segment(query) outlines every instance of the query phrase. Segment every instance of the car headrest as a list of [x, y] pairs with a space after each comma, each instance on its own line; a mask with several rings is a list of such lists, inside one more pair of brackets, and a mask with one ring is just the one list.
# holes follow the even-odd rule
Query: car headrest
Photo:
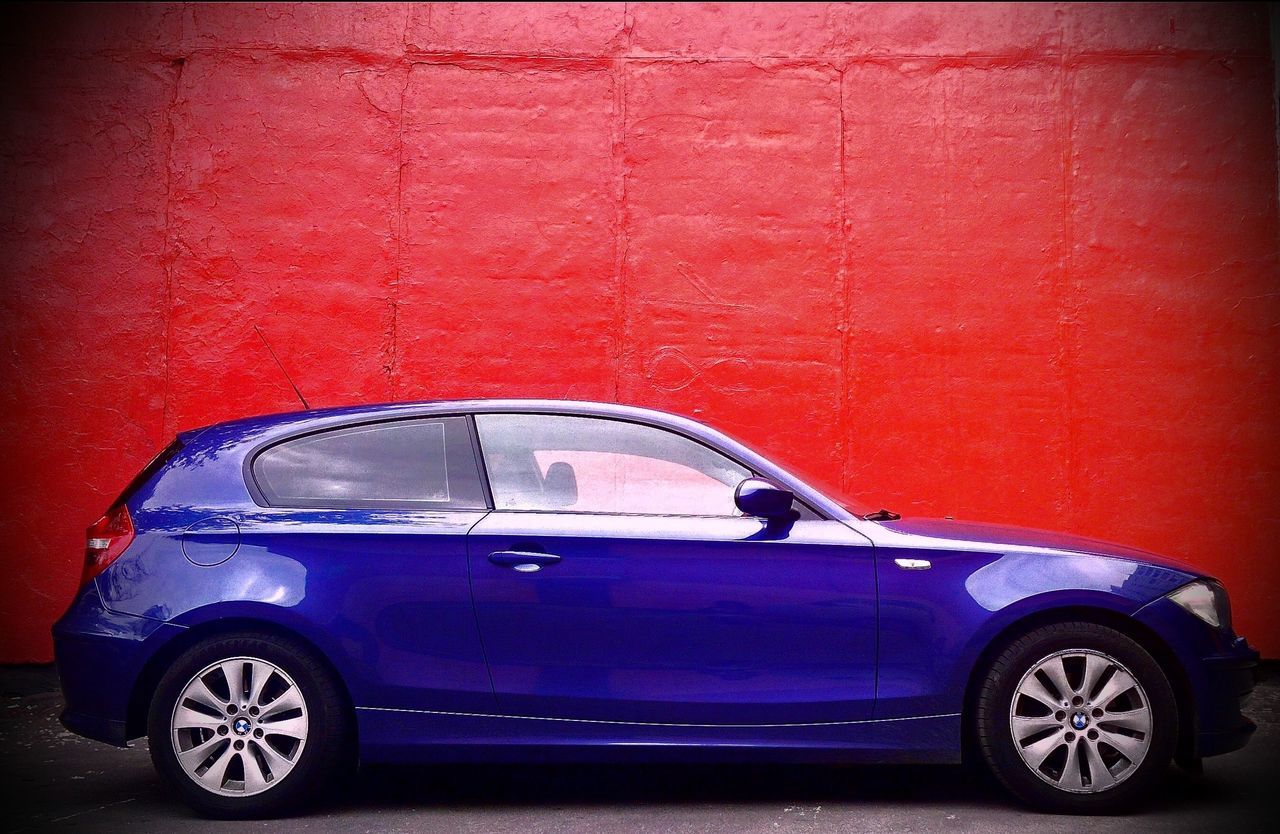
[[568, 462], [558, 461], [550, 464], [544, 477], [543, 486], [544, 497], [547, 503], [556, 508], [568, 507], [576, 503], [578, 496], [576, 477], [573, 467]]

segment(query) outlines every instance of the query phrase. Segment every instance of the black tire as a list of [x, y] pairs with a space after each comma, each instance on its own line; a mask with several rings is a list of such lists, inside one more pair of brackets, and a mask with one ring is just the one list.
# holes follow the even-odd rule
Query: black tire
[[[152, 760], [157, 771], [172, 784], [184, 801], [202, 815], [220, 819], [248, 819], [276, 817], [299, 810], [326, 794], [350, 761], [352, 728], [343, 694], [327, 667], [309, 649], [293, 641], [259, 633], [245, 632], [214, 637], [189, 649], [175, 661], [159, 683], [151, 702], [148, 719], [148, 736]], [[293, 679], [305, 703], [308, 723], [306, 739], [291, 770], [261, 793], [243, 796], [225, 796], [204, 788], [188, 775], [179, 762], [172, 739], [170, 725], [179, 696], [192, 678], [212, 664], [236, 657], [256, 658], [273, 664]]]
[[[975, 734], [985, 761], [996, 778], [1014, 795], [1036, 810], [1069, 814], [1114, 814], [1130, 810], [1166, 772], [1177, 747], [1179, 719], [1176, 699], [1168, 678], [1154, 659], [1141, 645], [1119, 631], [1097, 624], [1078, 622], [1049, 625], [1032, 631], [1013, 642], [998, 655], [991, 666], [976, 701]], [[1074, 793], [1051, 784], [1021, 758], [1011, 725], [1011, 706], [1020, 681], [1041, 661], [1058, 652], [1072, 650], [1107, 655], [1126, 668], [1144, 691], [1151, 716], [1149, 745], [1140, 762], [1113, 787], [1093, 793]], [[1067, 747], [1061, 751], [1064, 762], [1058, 773], [1066, 770]], [[1065, 725], [1063, 738], [1070, 738], [1071, 727]], [[1070, 719], [1074, 706], [1062, 711]], [[1053, 762], [1046, 766], [1052, 777]], [[1077, 745], [1084, 745], [1083, 738], [1078, 736]]]

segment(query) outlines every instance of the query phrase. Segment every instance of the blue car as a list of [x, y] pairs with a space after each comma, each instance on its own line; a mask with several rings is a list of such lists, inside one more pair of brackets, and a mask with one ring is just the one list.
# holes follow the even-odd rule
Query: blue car
[[146, 734], [155, 766], [195, 809], [210, 816], [240, 818], [283, 814], [322, 794], [357, 763], [586, 760], [945, 762], [981, 759], [1013, 794], [1037, 808], [1061, 812], [1110, 812], [1129, 805], [1176, 760], [1185, 766], [1243, 747], [1255, 727], [1240, 710], [1253, 685], [1258, 653], [1233, 633], [1226, 591], [1197, 569], [1129, 548], [1057, 534], [869, 511], [771, 462], [719, 432], [680, 416], [620, 405], [562, 401], [479, 400], [356, 407], [245, 419], [183, 433], [142, 471], [88, 534], [84, 583], [53, 631], [69, 730], [119, 746]]

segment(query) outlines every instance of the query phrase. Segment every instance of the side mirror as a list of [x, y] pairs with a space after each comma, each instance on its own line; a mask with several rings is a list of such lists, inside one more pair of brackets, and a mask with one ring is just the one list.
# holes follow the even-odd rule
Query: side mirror
[[735, 491], [735, 505], [745, 514], [769, 519], [782, 518], [790, 515], [794, 496], [792, 492], [768, 480], [760, 478], [748, 478], [740, 483]]

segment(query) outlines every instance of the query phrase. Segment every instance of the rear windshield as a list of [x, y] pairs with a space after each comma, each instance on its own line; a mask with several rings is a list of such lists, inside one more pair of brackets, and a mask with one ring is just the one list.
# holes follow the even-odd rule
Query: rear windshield
[[156, 455], [129, 483], [111, 506], [113, 507], [123, 504], [158, 472], [183, 448], [182, 442], [176, 438], [172, 442]]

